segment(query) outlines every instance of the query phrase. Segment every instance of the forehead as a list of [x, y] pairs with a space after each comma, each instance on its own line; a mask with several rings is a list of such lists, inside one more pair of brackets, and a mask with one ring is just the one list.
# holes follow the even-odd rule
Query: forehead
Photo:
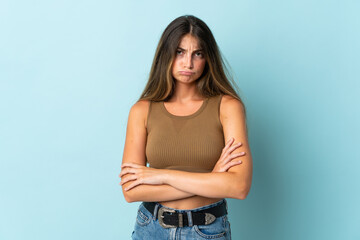
[[200, 47], [198, 39], [190, 34], [185, 34], [181, 39], [178, 47], [180, 47], [184, 49], [191, 48], [198, 49]]

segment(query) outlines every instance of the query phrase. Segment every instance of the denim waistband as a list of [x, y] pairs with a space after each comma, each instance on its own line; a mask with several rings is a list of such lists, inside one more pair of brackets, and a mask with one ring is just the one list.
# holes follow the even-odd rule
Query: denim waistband
[[155, 210], [155, 212], [162, 207], [173, 210], [179, 213], [194, 212], [211, 208], [219, 205], [225, 202], [226, 208], [227, 209], [228, 209], [227, 202], [225, 198], [217, 202], [210, 204], [202, 206], [197, 208], [189, 209], [177, 209], [168, 207], [163, 205], [159, 203], [156, 203]]

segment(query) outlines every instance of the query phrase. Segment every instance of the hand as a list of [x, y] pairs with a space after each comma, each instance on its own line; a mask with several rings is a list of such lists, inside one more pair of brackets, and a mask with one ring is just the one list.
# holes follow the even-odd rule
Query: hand
[[231, 154], [234, 150], [242, 146], [242, 143], [239, 142], [239, 143], [232, 145], [234, 141], [234, 138], [231, 138], [227, 143], [223, 149], [220, 157], [213, 169], [212, 172], [225, 172], [229, 170], [233, 166], [241, 164], [243, 162], [240, 160], [234, 161], [230, 161], [233, 159], [245, 155], [245, 152], [242, 152]]
[[137, 164], [133, 163], [125, 163], [121, 165], [122, 169], [119, 175], [121, 179], [120, 185], [122, 185], [130, 181], [133, 181], [130, 185], [125, 188], [125, 192], [133, 188], [138, 185], [142, 184], [146, 184], [157, 185], [164, 184], [164, 181], [162, 177], [162, 174], [160, 174], [161, 170], [152, 168]]

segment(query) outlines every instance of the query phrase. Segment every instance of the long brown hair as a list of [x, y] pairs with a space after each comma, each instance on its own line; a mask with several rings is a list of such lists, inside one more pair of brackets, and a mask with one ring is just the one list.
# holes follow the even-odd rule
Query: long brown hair
[[177, 49], [183, 36], [189, 34], [197, 38], [205, 56], [206, 64], [202, 74], [197, 81], [196, 79], [198, 90], [203, 97], [210, 97], [222, 94], [229, 95], [239, 100], [243, 106], [245, 112], [245, 106], [234, 88], [239, 89], [228, 71], [214, 37], [210, 29], [203, 21], [196, 17], [191, 15], [185, 15], [177, 18], [168, 25], [164, 31], [159, 41], [153, 61], [148, 81], [146, 86], [139, 100], [164, 101], [168, 100], [173, 94], [175, 86], [175, 82], [171, 73], [172, 65], [175, 55]]

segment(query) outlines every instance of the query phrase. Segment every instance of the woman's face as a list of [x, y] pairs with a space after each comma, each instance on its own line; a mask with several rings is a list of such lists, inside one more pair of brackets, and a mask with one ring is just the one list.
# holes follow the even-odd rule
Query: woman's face
[[197, 39], [189, 34], [185, 34], [182, 38], [176, 52], [172, 67], [172, 75], [177, 81], [186, 83], [190, 83], [196, 81], [200, 77], [203, 72], [206, 62], [204, 57], [203, 50], [199, 47]]

